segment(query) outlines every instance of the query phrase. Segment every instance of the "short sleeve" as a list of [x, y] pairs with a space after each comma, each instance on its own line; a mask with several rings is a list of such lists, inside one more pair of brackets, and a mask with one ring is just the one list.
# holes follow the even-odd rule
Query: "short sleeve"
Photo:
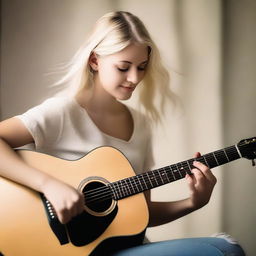
[[41, 104], [28, 110], [28, 111], [20, 115], [16, 116], [16, 118], [20, 119], [31, 134], [34, 140], [36, 149], [48, 146], [56, 142], [61, 133], [63, 124], [63, 100], [56, 98], [52, 98], [45, 101]]

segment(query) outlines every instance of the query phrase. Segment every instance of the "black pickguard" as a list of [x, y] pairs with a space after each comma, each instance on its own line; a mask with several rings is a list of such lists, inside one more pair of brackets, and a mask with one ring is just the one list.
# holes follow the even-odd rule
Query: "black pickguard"
[[[118, 206], [116, 205], [114, 209], [108, 215], [104, 216], [95, 216], [90, 214], [85, 211], [81, 214], [73, 218], [70, 222], [66, 224], [66, 226], [60, 223], [54, 211], [51, 213], [52, 209], [51, 205], [44, 196], [40, 194], [42, 201], [43, 202], [48, 219], [49, 224], [56, 237], [59, 241], [61, 245], [65, 244], [69, 242], [68, 237], [69, 237], [71, 243], [76, 246], [84, 246], [90, 243], [96, 239], [104, 232], [114, 219], [118, 211]], [[69, 235], [67, 237], [66, 231]]]
[[104, 232], [114, 219], [118, 211], [118, 209], [117, 204], [116, 206], [111, 213], [105, 216], [94, 216], [90, 214], [85, 211], [81, 214], [74, 218], [67, 224], [66, 225], [69, 237], [72, 244], [76, 246], [83, 246], [87, 244], [88, 244], [96, 239]]

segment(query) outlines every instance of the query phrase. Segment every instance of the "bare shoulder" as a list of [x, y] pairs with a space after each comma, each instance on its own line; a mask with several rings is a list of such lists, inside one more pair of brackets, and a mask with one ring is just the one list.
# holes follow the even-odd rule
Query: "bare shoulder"
[[0, 122], [0, 138], [4, 140], [7, 143], [13, 148], [20, 147], [30, 143], [33, 143], [34, 141], [32, 136], [21, 120], [16, 117], [12, 117], [12, 118], [4, 120], [5, 121]]

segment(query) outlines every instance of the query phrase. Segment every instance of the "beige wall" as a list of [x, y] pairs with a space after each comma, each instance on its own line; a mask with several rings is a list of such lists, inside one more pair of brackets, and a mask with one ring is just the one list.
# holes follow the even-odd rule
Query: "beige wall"
[[[255, 136], [255, 99], [255, 74], [254, 70], [255, 58], [255, 37], [254, 28], [256, 24], [255, 15], [256, 8], [254, 1], [226, 1], [225, 7], [220, 0], [209, 1], [199, 0], [161, 0], [122, 1], [48, 0], [2, 0], [1, 83], [1, 105], [2, 119], [21, 113], [50, 95], [51, 91], [48, 87], [59, 75], [48, 76], [44, 75], [55, 69], [56, 64], [67, 61], [79, 46], [95, 21], [106, 12], [117, 9], [128, 10], [138, 15], [144, 21], [163, 54], [164, 59], [172, 75], [172, 86], [181, 98], [183, 106], [176, 109], [168, 108], [164, 126], [155, 130], [154, 137], [156, 163], [158, 167], [190, 158], [195, 151], [206, 153], [234, 143], [244, 137]], [[242, 160], [214, 170], [219, 180], [210, 203], [204, 208], [188, 216], [164, 226], [148, 229], [148, 236], [153, 240], [158, 240], [192, 236], [207, 236], [213, 233], [223, 231], [229, 232], [241, 241], [251, 256], [256, 249], [253, 239], [256, 234], [254, 229], [256, 212], [255, 195], [255, 169], [251, 167], [249, 162]], [[154, 190], [153, 195], [156, 200], [175, 200], [189, 195], [185, 181], [180, 181]], [[242, 169], [244, 175], [240, 175]]]
[[[255, 31], [256, 23], [256, 1], [228, 1], [224, 8], [224, 20], [223, 39], [224, 43], [223, 50], [223, 81], [222, 92], [223, 112], [222, 116], [223, 120], [223, 141], [228, 144], [237, 139], [255, 136], [256, 130], [256, 123], [255, 119], [256, 111], [256, 103], [255, 99], [256, 93], [256, 74], [255, 70], [256, 62], [256, 53], [255, 49], [256, 43], [256, 35]], [[255, 237], [256, 217], [256, 199], [255, 195], [256, 189], [256, 170], [249, 161], [243, 160], [225, 167], [223, 180], [225, 185], [223, 192], [223, 215], [222, 219], [223, 225], [223, 229], [240, 238], [241, 242], [245, 244], [248, 248], [248, 256], [255, 255], [256, 251]]]

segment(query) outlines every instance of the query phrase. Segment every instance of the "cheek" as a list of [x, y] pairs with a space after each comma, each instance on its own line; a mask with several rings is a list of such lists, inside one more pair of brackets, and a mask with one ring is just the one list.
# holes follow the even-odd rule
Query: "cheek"
[[146, 74], [146, 72], [141, 72], [140, 76], [139, 77], [139, 81], [141, 82], [144, 78]]
[[116, 85], [120, 85], [120, 83], [122, 83], [125, 78], [125, 74], [124, 74], [120, 72], [114, 67], [108, 66], [106, 66], [99, 70], [99, 75], [100, 79], [103, 84]]

